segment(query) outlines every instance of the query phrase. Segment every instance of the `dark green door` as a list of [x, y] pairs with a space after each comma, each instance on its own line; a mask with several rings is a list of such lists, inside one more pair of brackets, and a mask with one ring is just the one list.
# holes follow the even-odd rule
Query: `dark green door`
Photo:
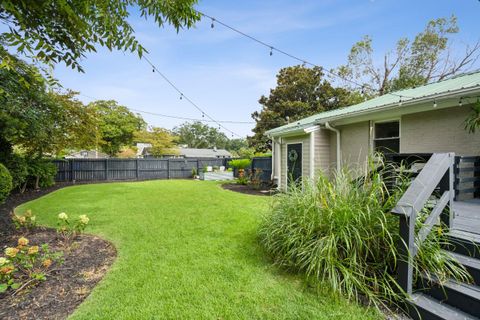
[[302, 174], [302, 146], [301, 142], [296, 144], [287, 144], [287, 174], [289, 182], [293, 181], [298, 182], [300, 181]]

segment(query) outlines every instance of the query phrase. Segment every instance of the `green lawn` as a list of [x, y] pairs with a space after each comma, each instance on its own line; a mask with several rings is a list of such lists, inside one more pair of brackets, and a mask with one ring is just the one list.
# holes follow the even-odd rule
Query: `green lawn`
[[64, 211], [70, 215], [88, 214], [91, 219], [87, 232], [98, 235], [113, 242], [118, 250], [118, 257], [111, 270], [73, 315], [72, 319], [285, 319], [336, 319], [381, 318], [378, 314], [326, 293], [320, 294], [306, 288], [301, 278], [286, 274], [275, 267], [265, 258], [256, 238], [256, 230], [262, 213], [268, 208], [270, 198], [239, 194], [221, 189], [218, 183], [180, 180], [85, 185], [65, 188], [23, 205], [17, 209], [20, 213], [27, 209], [32, 209], [41, 225], [55, 226], [57, 213]]

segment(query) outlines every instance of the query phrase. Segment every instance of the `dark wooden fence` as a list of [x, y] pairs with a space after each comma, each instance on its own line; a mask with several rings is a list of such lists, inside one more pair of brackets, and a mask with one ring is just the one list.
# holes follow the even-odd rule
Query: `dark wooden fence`
[[[108, 159], [76, 159], [54, 160], [57, 170], [55, 181], [59, 182], [82, 181], [146, 180], [151, 179], [183, 179], [192, 178], [192, 171], [194, 168], [198, 174], [206, 166], [223, 166], [228, 167], [228, 163], [231, 159], [208, 158], [160, 159], [153, 158], [147, 159], [124, 159], [110, 158]], [[252, 159], [252, 164], [250, 170], [254, 170], [259, 167], [262, 171], [261, 180], [266, 182], [271, 180], [271, 157], [259, 157]]]
[[458, 156], [455, 160], [455, 189], [456, 191], [455, 198], [459, 200], [467, 199], [472, 198], [480, 198], [480, 157], [476, 156]]

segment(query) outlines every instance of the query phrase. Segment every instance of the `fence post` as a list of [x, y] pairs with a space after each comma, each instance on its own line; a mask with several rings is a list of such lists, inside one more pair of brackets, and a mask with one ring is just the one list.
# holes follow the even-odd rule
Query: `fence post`
[[70, 162], [70, 181], [74, 182], [72, 181], [76, 180], [74, 178], [74, 159], [71, 159]]
[[168, 158], [167, 161], [167, 179], [170, 179], [170, 158]]
[[139, 160], [137, 157], [136, 162], [136, 179], [139, 180]]
[[108, 158], [105, 158], [105, 180], [108, 180]]

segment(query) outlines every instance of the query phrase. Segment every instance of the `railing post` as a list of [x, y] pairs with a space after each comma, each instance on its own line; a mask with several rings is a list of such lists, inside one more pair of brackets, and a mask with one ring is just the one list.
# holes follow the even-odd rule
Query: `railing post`
[[412, 294], [413, 286], [413, 262], [415, 246], [414, 232], [416, 216], [412, 207], [409, 215], [399, 215], [399, 230], [400, 236], [398, 248], [399, 249], [398, 276], [398, 282], [403, 291], [409, 295]]
[[167, 179], [170, 179], [170, 158], [168, 158], [167, 161]]
[[449, 196], [448, 209], [444, 210], [444, 211], [441, 215], [441, 220], [449, 229], [453, 223], [454, 214], [453, 207], [453, 203], [455, 196], [454, 182], [455, 180], [455, 153], [450, 153], [448, 154], [450, 162], [449, 169], [445, 173], [439, 184], [439, 190], [441, 195], [445, 192], [449, 192]]

